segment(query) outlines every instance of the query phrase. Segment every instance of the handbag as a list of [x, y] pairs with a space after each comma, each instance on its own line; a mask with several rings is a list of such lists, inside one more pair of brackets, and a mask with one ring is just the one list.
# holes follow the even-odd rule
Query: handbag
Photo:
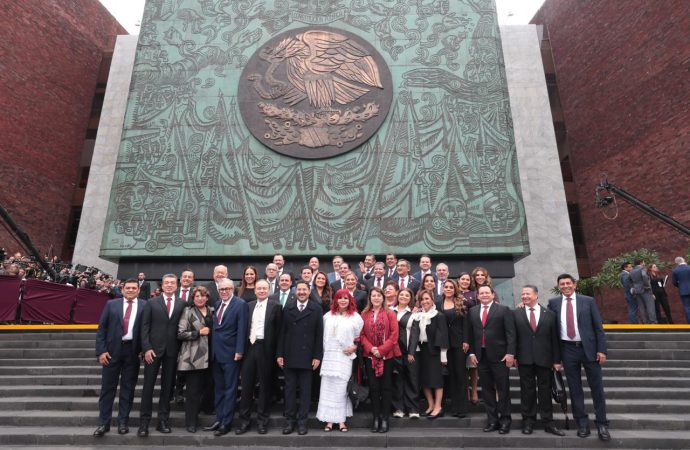
[[368, 398], [369, 394], [369, 388], [365, 386], [359, 384], [356, 379], [354, 373], [348, 381], [347, 386], [347, 392], [348, 396], [352, 402], [353, 410], [357, 408], [359, 404], [364, 402]]
[[560, 404], [563, 412], [565, 416], [565, 424], [564, 428], [569, 430], [569, 419], [567, 413], [567, 397], [565, 391], [565, 387], [562, 375], [560, 371], [553, 369], [552, 372], [552, 395], [554, 402]]

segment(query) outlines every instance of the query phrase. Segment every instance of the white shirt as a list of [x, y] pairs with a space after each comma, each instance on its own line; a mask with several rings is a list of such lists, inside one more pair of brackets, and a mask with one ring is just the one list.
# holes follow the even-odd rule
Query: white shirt
[[[132, 302], [132, 310], [131, 310], [127, 333], [122, 338], [123, 341], [128, 340], [133, 340], [133, 330], [137, 311], [138, 303], [136, 297]], [[128, 306], [128, 300], [123, 298], [123, 322]]]
[[306, 307], [308, 303], [308, 298], [306, 301], [302, 302], [301, 303], [298, 299], [297, 303], [298, 311], [303, 311]]
[[[537, 325], [539, 323], [540, 313], [540, 306], [537, 302], [533, 308], [536, 321]], [[524, 310], [525, 310], [528, 322], [529, 324], [530, 316], [530, 307], [526, 305], [525, 306]]]
[[401, 283], [402, 282], [404, 281], [404, 287], [407, 288], [409, 287], [409, 282], [411, 277], [409, 275], [403, 278], [399, 277], [398, 282], [399, 287]]
[[566, 318], [567, 310], [567, 301], [565, 296], [562, 296], [561, 315], [560, 339], [567, 341], [581, 341], [578, 325], [577, 317], [576, 296], [575, 292], [570, 298], [571, 299], [575, 329], [576, 334], [574, 339], [570, 339], [567, 334], [567, 322]]
[[409, 312], [412, 310], [408, 307], [406, 307], [406, 308], [402, 310], [398, 309], [396, 310], [398, 322], [407, 312]]
[[[484, 314], [484, 307], [485, 305], [480, 302], [481, 309], [480, 310], [480, 321], [483, 316]], [[490, 309], [494, 302], [495, 301], [491, 301], [492, 302], [488, 303], [488, 307], [486, 310], [487, 318], [488, 320], [488, 314], [490, 313]]]
[[[251, 328], [253, 329], [256, 339], [264, 339], [264, 330], [266, 310], [266, 300], [260, 301], [257, 298], [257, 302], [254, 308], [252, 317]], [[251, 336], [251, 330], [250, 333]]]
[[174, 294], [169, 297], [164, 293], [162, 295], [164, 303], [164, 305], [167, 309], [167, 299], [169, 298], [171, 299], [171, 303], [170, 310], [168, 314], [170, 319], [172, 316], [174, 310], [175, 302], [175, 296]]
[[[192, 300], [190, 299], [191, 289], [189, 288], [184, 288], [184, 287], [180, 289], [180, 292], [181, 298], [185, 297], [187, 301]], [[184, 295], [184, 294], [186, 290], [186, 295]]]

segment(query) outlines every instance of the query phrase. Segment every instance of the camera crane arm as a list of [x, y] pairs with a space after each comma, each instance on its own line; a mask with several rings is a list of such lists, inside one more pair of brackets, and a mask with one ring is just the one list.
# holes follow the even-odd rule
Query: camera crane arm
[[0, 216], [9, 226], [12, 232], [16, 234], [16, 235], [29, 252], [41, 266], [51, 277], [55, 282], [58, 278], [58, 276], [54, 269], [47, 263], [34, 246], [29, 237], [14, 221], [6, 209], [0, 204]]
[[680, 223], [661, 211], [642, 201], [622, 188], [608, 182], [608, 180], [603, 180], [597, 185], [595, 193], [596, 197], [596, 204], [598, 208], [603, 208], [614, 202], [614, 198], [609, 193], [613, 193], [618, 195], [632, 205], [655, 218], [669, 225], [686, 236], [690, 236], [690, 228]]

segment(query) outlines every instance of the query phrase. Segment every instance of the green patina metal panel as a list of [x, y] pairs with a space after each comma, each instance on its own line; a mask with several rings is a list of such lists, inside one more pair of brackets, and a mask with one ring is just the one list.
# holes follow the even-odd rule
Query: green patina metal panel
[[[295, 255], [385, 253], [485, 254], [527, 254], [529, 250], [502, 52], [493, 0], [149, 0], [142, 24], [101, 254], [105, 257], [271, 255], [280, 251]], [[238, 89], [251, 89], [245, 69], [255, 59], [264, 79], [254, 93], [286, 108], [312, 104], [323, 108], [310, 117], [362, 110], [345, 102], [371, 90], [380, 125], [347, 152], [323, 158], [289, 156], [270, 149], [253, 135], [240, 110], [257, 106], [238, 99]], [[347, 39], [350, 52], [320, 59], [321, 65], [350, 57], [362, 75], [359, 80], [349, 74], [347, 101], [305, 99], [309, 90], [295, 91], [285, 79], [265, 82], [285, 68], [285, 39], [273, 40], [282, 34], [303, 47], [290, 60], [306, 80], [304, 65], [314, 64], [316, 47], [306, 37], [305, 30], [330, 30], [330, 49]], [[387, 85], [371, 74], [376, 63], [391, 74]], [[311, 139], [303, 151], [326, 151]], [[381, 93], [392, 96], [389, 109], [377, 96]]]

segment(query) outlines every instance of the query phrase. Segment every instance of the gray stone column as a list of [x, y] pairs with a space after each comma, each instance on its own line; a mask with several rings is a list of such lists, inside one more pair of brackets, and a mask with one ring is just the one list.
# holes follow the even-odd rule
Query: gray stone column
[[500, 28], [514, 129], [522, 192], [526, 213], [530, 249], [531, 254], [515, 263], [515, 277], [512, 281], [515, 303], [519, 302], [521, 287], [525, 284], [534, 284], [540, 289], [540, 300], [544, 304], [551, 295], [550, 291], [555, 285], [558, 274], [566, 272], [578, 277], [576, 260], [563, 183], [540, 50], [540, 45], [535, 24], [534, 25], [504, 26]]
[[137, 43], [138, 36], [124, 35], [117, 38], [107, 84], [89, 176], [73, 259], [75, 263], [90, 266], [95, 266], [107, 273], [116, 275], [118, 264], [99, 258], [102, 236], [103, 236], [115, 167], [119, 150]]

